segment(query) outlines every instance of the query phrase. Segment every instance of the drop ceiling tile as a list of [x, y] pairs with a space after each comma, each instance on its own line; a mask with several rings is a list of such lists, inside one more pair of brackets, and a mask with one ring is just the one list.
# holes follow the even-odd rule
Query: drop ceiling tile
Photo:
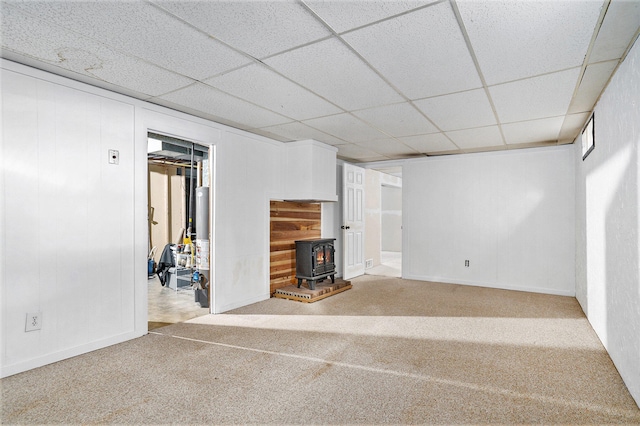
[[442, 133], [435, 133], [433, 134], [413, 136], [398, 138], [404, 143], [413, 148], [418, 152], [428, 154], [458, 150], [459, 148], [455, 145]]
[[506, 123], [558, 116], [566, 114], [580, 73], [579, 67], [569, 70], [490, 87], [489, 90], [498, 114], [501, 123]]
[[196, 83], [188, 87], [162, 96], [157, 98], [194, 111], [200, 111], [211, 116], [214, 120], [218, 117], [225, 120], [225, 122], [243, 123], [242, 128], [260, 128], [273, 125], [282, 124], [290, 121], [290, 119], [221, 92], [209, 86], [200, 83]]
[[293, 1], [254, 1], [250, 2], [238, 1], [175, 1], [153, 0], [157, 4], [214, 37], [259, 59], [331, 35], [330, 31], [326, 28], [301, 5]]
[[[403, 166], [396, 166], [382, 167], [376, 166], [375, 170], [379, 171], [379, 172], [383, 173], [382, 180], [384, 182], [388, 181], [397, 184], [398, 180], [395, 178], [402, 178], [402, 174]], [[384, 176], [388, 174], [390, 176]]]
[[547, 142], [540, 142], [526, 143], [511, 145], [509, 145], [507, 149], [517, 149], [536, 148], [541, 147], [558, 146], [558, 142], [556, 141], [551, 141]]
[[266, 59], [264, 62], [279, 72], [347, 110], [360, 109], [392, 103], [400, 102], [404, 99], [396, 92], [347, 47], [336, 38], [326, 40], [303, 47]]
[[481, 87], [481, 82], [449, 2], [443, 2], [438, 4], [343, 35], [342, 37], [409, 99], [423, 98]]
[[469, 91], [420, 100], [414, 101], [415, 105], [419, 108], [437, 125], [443, 130], [446, 131], [488, 126], [497, 124], [492, 108], [484, 89], [478, 89]]
[[191, 84], [193, 80], [158, 67], [145, 61], [121, 53], [93, 40], [38, 19], [4, 3], [2, 7], [1, 43], [4, 49], [13, 51], [95, 80], [97, 85], [101, 86], [103, 82], [149, 96], [156, 96]]
[[372, 1], [329, 1], [305, 0], [304, 2], [324, 21], [328, 24], [338, 33], [342, 32], [368, 24], [420, 7], [433, 2], [433, 0], [429, 1], [418, 1], [396, 0], [392, 2]]
[[547, 142], [556, 142], [564, 120], [564, 116], [549, 118], [501, 125], [503, 132], [507, 144], [517, 144]]
[[47, 22], [53, 23], [105, 44], [115, 49], [146, 60], [154, 64], [183, 75], [197, 79], [203, 79], [251, 62], [251, 59], [238, 53], [149, 3], [128, 1], [124, 2], [28, 2], [20, 3], [20, 8], [33, 15], [46, 17]]
[[242, 129], [248, 131], [251, 133], [262, 136], [281, 142], [291, 142], [292, 140], [286, 137], [283, 137], [263, 129]]
[[345, 113], [336, 115], [318, 118], [304, 121], [305, 124], [323, 132], [352, 143], [362, 142], [364, 141], [383, 138], [388, 136], [369, 126], [350, 114]]
[[487, 84], [491, 85], [579, 66], [583, 63], [594, 29], [599, 17], [602, 1], [507, 1], [461, 1], [457, 3], [474, 51]]
[[592, 110], [597, 100], [615, 69], [618, 64], [618, 59], [613, 61], [603, 62], [587, 66], [579, 87], [577, 92], [572, 101], [569, 108], [569, 113], [587, 112]]
[[341, 145], [347, 142], [313, 128], [299, 122], [292, 122], [279, 125], [266, 127], [260, 129], [280, 136], [284, 141], [295, 141], [311, 139], [316, 140], [331, 145]]
[[561, 143], [573, 143], [575, 139], [581, 131], [591, 114], [590, 113], [584, 113], [572, 114], [566, 115], [559, 135], [558, 142]]
[[439, 130], [412, 106], [407, 102], [396, 104], [353, 112], [354, 115], [374, 125], [379, 129], [393, 136], [399, 137], [420, 134], [434, 133]]
[[390, 159], [387, 157], [379, 154], [361, 146], [354, 144], [348, 143], [350, 144], [341, 145], [337, 146], [338, 150], [337, 157], [351, 159], [361, 162], [381, 161]]
[[394, 158], [402, 156], [412, 156], [420, 153], [418, 151], [406, 144], [398, 140], [391, 138], [384, 138], [386, 139], [371, 140], [364, 142], [358, 144], [386, 157]]
[[[495, 146], [484, 147], [476, 148], [471, 148], [465, 149], [464, 153], [478, 153], [487, 152], [502, 151], [508, 149], [506, 145], [497, 145]], [[525, 145], [515, 145], [512, 147], [519, 148], [520, 148], [524, 146]]]
[[491, 126], [479, 128], [455, 131], [445, 132], [448, 137], [452, 139], [455, 144], [462, 149], [470, 149], [492, 147], [504, 145], [502, 139], [498, 126]]
[[254, 64], [204, 81], [204, 83], [283, 115], [299, 120], [334, 114], [342, 112], [342, 110], [285, 78], [259, 64]]
[[630, 1], [614, 1], [610, 2], [604, 19], [592, 49], [589, 61], [591, 63], [621, 58], [632, 40], [640, 25], [640, 2], [632, 0]]

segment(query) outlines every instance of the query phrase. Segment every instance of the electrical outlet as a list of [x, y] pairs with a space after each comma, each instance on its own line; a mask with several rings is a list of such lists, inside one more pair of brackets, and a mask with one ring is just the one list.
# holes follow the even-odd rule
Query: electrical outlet
[[470, 262], [469, 260], [465, 260], [465, 267], [469, 267], [470, 266]]
[[365, 262], [365, 269], [368, 269], [373, 267], [373, 259], [367, 259]]
[[26, 324], [25, 331], [27, 332], [31, 331], [40, 330], [42, 326], [42, 315], [39, 311], [35, 313], [27, 313], [26, 316]]
[[110, 149], [109, 152], [109, 163], [111, 164], [118, 165], [119, 163], [119, 151]]

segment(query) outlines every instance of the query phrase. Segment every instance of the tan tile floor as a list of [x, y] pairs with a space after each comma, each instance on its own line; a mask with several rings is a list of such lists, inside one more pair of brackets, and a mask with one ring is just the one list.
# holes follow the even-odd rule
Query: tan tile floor
[[370, 275], [375, 275], [391, 277], [401, 277], [402, 254], [401, 252], [397, 252], [381, 251], [381, 264], [365, 270], [365, 274]]
[[208, 308], [203, 308], [195, 301], [194, 290], [188, 287], [180, 288], [177, 291], [165, 286], [161, 285], [159, 280], [155, 274], [153, 278], [148, 279], [148, 321], [160, 323], [176, 323], [181, 322], [210, 313]]

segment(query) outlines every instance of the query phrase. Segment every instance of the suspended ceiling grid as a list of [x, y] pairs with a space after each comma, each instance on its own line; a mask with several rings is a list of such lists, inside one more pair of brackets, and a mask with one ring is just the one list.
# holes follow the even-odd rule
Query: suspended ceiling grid
[[359, 163], [424, 156], [498, 150], [572, 143], [612, 74], [637, 37], [640, 24], [640, 0], [471, 1], [311, 1], [15, 1], [0, 1], [2, 57], [284, 142], [313, 139], [338, 147], [338, 157]]

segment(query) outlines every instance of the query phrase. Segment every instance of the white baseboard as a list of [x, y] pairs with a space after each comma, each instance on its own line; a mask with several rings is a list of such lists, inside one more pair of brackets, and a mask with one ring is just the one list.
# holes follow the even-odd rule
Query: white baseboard
[[575, 291], [552, 288], [528, 286], [524, 287], [505, 284], [463, 280], [452, 279], [444, 277], [438, 277], [415, 275], [407, 275], [403, 274], [403, 279], [408, 279], [422, 281], [438, 282], [439, 283], [464, 285], [509, 290], [546, 294], [564, 296], [575, 297]]
[[47, 354], [27, 360], [18, 362], [14, 364], [3, 366], [0, 371], [0, 378], [6, 377], [20, 373], [66, 359], [70, 358], [120, 343], [140, 337], [147, 333], [141, 334], [133, 332], [122, 334], [95, 341], [82, 345], [56, 352]]
[[260, 296], [255, 297], [243, 300], [228, 304], [222, 306], [216, 307], [215, 314], [222, 313], [238, 308], [265, 300], [269, 299], [271, 296], [269, 292]]

